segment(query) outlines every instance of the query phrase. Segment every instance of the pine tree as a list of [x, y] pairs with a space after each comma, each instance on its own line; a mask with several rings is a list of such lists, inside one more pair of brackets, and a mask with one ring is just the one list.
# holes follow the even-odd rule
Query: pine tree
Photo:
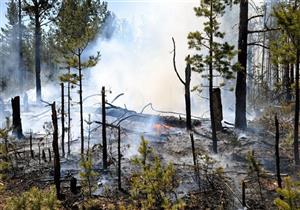
[[34, 42], [35, 62], [36, 84], [36, 102], [40, 102], [42, 98], [41, 81], [41, 56], [42, 26], [43, 26], [48, 23], [52, 19], [55, 14], [55, 9], [57, 8], [59, 0], [24, 0], [24, 4], [23, 8], [24, 10], [29, 16], [34, 25]]
[[[82, 57], [87, 47], [91, 41], [95, 39], [96, 35], [101, 31], [108, 13], [106, 3], [101, 3], [100, 0], [65, 0], [63, 3], [56, 21], [57, 28], [56, 36], [56, 40], [67, 65], [78, 70], [79, 95], [80, 115], [81, 146], [81, 154], [84, 154], [84, 139], [83, 116], [82, 84], [82, 69], [88, 68], [96, 65], [100, 57], [99, 51], [96, 56], [90, 56], [88, 60], [82, 62]], [[74, 78], [72, 75], [70, 78]]]
[[294, 128], [294, 154], [295, 164], [298, 165], [300, 164], [299, 153], [299, 136], [298, 138], [299, 132], [299, 104], [300, 106], [299, 97], [299, 69], [300, 47], [300, 9], [296, 0], [295, 2], [291, 2], [287, 4], [283, 3], [279, 4], [274, 10], [274, 14], [277, 20], [278, 24], [281, 28], [286, 33], [292, 44], [294, 48], [296, 57], [296, 63], [295, 61], [296, 66], [295, 71], [295, 105]]
[[[226, 42], [217, 42], [223, 39], [225, 34], [221, 32], [219, 28], [220, 26], [218, 19], [223, 16], [226, 6], [229, 5], [229, 2], [220, 0], [208, 0], [206, 1], [202, 0], [199, 7], [194, 8], [196, 16], [200, 17], [205, 18], [206, 22], [203, 23], [204, 27], [203, 32], [198, 31], [189, 33], [188, 38], [189, 42], [188, 43], [190, 48], [200, 52], [191, 57], [191, 61], [193, 65], [193, 70], [197, 72], [202, 73], [208, 66], [209, 94], [210, 113], [213, 145], [213, 151], [217, 154], [217, 138], [216, 131], [215, 118], [213, 110], [214, 105], [212, 96], [213, 92], [214, 83], [213, 79], [214, 75], [214, 71], [218, 72], [227, 79], [233, 78], [233, 71], [230, 69], [231, 65], [231, 59], [235, 56], [234, 47], [230, 45]], [[205, 52], [208, 51], [208, 54]]]

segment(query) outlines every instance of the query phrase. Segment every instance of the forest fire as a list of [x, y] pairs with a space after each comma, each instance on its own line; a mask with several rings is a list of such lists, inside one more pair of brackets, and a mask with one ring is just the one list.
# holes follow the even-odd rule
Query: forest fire
[[153, 131], [159, 135], [166, 133], [168, 133], [170, 131], [171, 127], [172, 126], [165, 125], [161, 123], [157, 123], [153, 124], [153, 128], [152, 126]]

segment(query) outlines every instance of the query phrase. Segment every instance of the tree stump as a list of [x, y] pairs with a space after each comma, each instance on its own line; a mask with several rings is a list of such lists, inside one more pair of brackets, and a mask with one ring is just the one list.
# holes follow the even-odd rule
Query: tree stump
[[13, 127], [12, 133], [19, 139], [23, 138], [24, 136], [22, 132], [22, 126], [20, 114], [20, 98], [21, 97], [17, 96], [11, 99], [12, 109], [12, 113], [13, 123], [12, 127]]
[[221, 131], [222, 129], [222, 122], [223, 118], [222, 105], [221, 96], [221, 92], [220, 88], [214, 88], [213, 91], [213, 97], [214, 105], [213, 110], [214, 108], [214, 113], [215, 123], [216, 131]]
[[74, 177], [72, 177], [70, 181], [70, 189], [73, 194], [76, 194], [77, 192], [77, 179]]

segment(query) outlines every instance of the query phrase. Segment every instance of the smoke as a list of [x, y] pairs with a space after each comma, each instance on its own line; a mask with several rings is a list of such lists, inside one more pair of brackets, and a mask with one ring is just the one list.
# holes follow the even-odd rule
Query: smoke
[[[173, 47], [171, 38], [175, 37], [177, 50], [177, 67], [183, 78], [184, 76], [185, 63], [184, 58], [192, 52], [188, 50], [187, 41], [187, 36], [189, 32], [201, 28], [201, 20], [194, 15], [193, 7], [197, 5], [198, 1], [176, 2], [163, 1], [151, 3], [147, 2], [117, 2], [113, 1], [108, 3], [111, 7], [112, 12], [116, 15], [116, 24], [112, 30], [108, 25], [109, 31], [114, 31], [112, 38], [107, 39], [100, 37], [90, 50], [89, 52], [94, 52], [99, 50], [101, 53], [101, 60], [98, 65], [89, 71], [89, 78], [86, 79], [86, 84], [90, 90], [99, 90], [103, 85], [112, 90], [113, 95], [124, 92], [124, 96], [115, 102], [122, 107], [125, 103], [128, 109], [141, 110], [143, 106], [151, 101], [157, 109], [173, 111], [184, 112], [184, 87], [179, 81], [173, 69], [172, 59], [173, 55], [172, 53]], [[193, 96], [193, 106], [199, 110], [199, 105], [204, 103], [199, 97]], [[200, 75], [194, 74], [193, 78], [192, 86], [198, 84]], [[196, 115], [197, 110], [193, 109]]]

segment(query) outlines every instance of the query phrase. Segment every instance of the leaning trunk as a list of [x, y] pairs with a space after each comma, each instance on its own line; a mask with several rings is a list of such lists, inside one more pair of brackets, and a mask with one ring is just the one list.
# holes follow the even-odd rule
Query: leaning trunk
[[247, 46], [248, 24], [248, 0], [241, 0], [240, 3], [239, 35], [238, 42], [238, 63], [240, 64], [241, 68], [237, 73], [236, 84], [235, 94], [236, 98], [235, 115], [235, 127], [241, 129], [246, 129], [247, 127], [246, 116], [246, 97], [247, 93], [246, 86], [246, 81], [247, 59]]

